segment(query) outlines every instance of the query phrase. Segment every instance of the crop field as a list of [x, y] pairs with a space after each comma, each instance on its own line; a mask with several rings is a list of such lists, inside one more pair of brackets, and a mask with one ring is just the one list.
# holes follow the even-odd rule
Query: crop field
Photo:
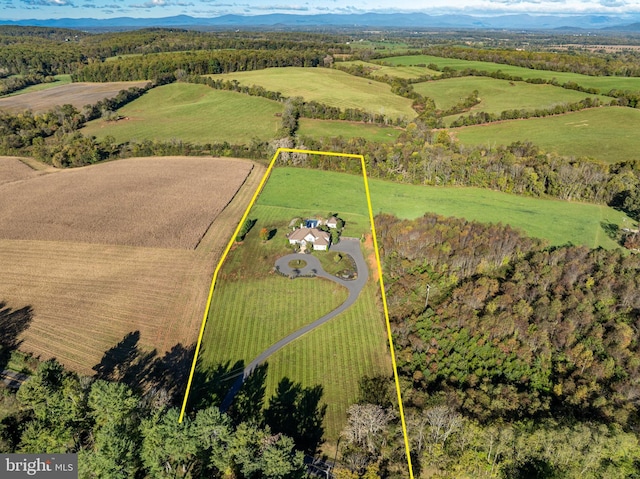
[[556, 79], [559, 84], [574, 82], [586, 88], [598, 88], [601, 93], [606, 93], [613, 89], [640, 91], [640, 77], [604, 77], [591, 76], [568, 72], [560, 72], [531, 69], [503, 64], [489, 62], [473, 61], [438, 57], [426, 55], [416, 55], [414, 56], [400, 56], [381, 59], [383, 62], [398, 66], [410, 66], [420, 64], [436, 64], [440, 69], [447, 67], [457, 70], [469, 68], [481, 71], [494, 72], [499, 70], [506, 74], [523, 78], [524, 80], [538, 78], [549, 80]]
[[[0, 297], [12, 309], [31, 307], [33, 316], [29, 327], [21, 337], [21, 349], [45, 358], [56, 357], [65, 365], [81, 373], [90, 374], [105, 352], [130, 332], [140, 331], [140, 347], [162, 354], [178, 344], [188, 347], [195, 342], [213, 269], [222, 248], [219, 238], [227, 239], [235, 227], [264, 169], [247, 161], [194, 158], [156, 158], [123, 160], [74, 170], [65, 170], [43, 175], [28, 175], [19, 167], [14, 169], [16, 181], [0, 184], [0, 215], [3, 219], [0, 235], [0, 263], [4, 266], [0, 279]], [[16, 222], [15, 204], [32, 220], [30, 230], [26, 217]], [[145, 221], [130, 207], [133, 200], [147, 213]], [[55, 222], [67, 227], [67, 236], [61, 236]], [[44, 210], [51, 214], [43, 227], [33, 222], [45, 221]], [[198, 236], [182, 231], [184, 227], [198, 230]], [[95, 201], [86, 196], [89, 185], [92, 189]], [[119, 225], [111, 223], [113, 215], [119, 218]], [[116, 213], [128, 210], [129, 216]], [[200, 212], [207, 209], [208, 219]], [[161, 228], [150, 225], [157, 221]]]
[[463, 144], [492, 146], [500, 144], [509, 144], [516, 141], [530, 141], [547, 151], [554, 151], [563, 155], [577, 157], [590, 157], [602, 162], [611, 163], [637, 159], [640, 148], [640, 138], [637, 133], [637, 126], [640, 122], [640, 110], [620, 107], [607, 107], [587, 110], [551, 117], [508, 121], [483, 125], [458, 128], [451, 130]]
[[183, 83], [176, 83], [155, 88], [117, 111], [124, 119], [108, 122], [100, 119], [90, 122], [81, 130], [83, 134], [92, 135], [101, 138], [111, 135], [119, 142], [134, 140], [163, 140], [178, 139], [194, 143], [208, 143], [228, 141], [232, 143], [250, 143], [253, 138], [264, 140], [271, 139], [280, 126], [281, 122], [279, 116], [283, 109], [283, 104], [265, 98], [253, 97], [234, 92], [213, 90], [207, 86]]
[[93, 104], [103, 99], [114, 97], [121, 91], [136, 86], [141, 87], [145, 85], [147, 81], [138, 81], [136, 82], [81, 83], [52, 84], [51, 88], [44, 88], [39, 84], [28, 91], [23, 89], [20, 94], [0, 98], [0, 109], [15, 112], [23, 111], [29, 109], [35, 112], [41, 112], [49, 110], [58, 105], [70, 104], [79, 109], [88, 104]]
[[152, 158], [122, 160], [62, 171], [53, 175], [43, 175], [24, 183], [6, 184], [0, 191], [0, 211], [4, 221], [0, 225], [0, 238], [97, 243], [148, 247], [194, 249], [213, 221], [239, 189], [251, 169], [252, 163], [240, 160], [208, 161], [196, 157], [174, 161]]
[[[437, 108], [445, 110], [453, 106], [476, 90], [481, 101], [478, 105], [471, 108], [470, 112], [479, 111], [498, 114], [505, 110], [520, 109], [529, 110], [551, 108], [558, 104], [577, 102], [587, 97], [599, 99], [608, 104], [612, 98], [596, 95], [591, 95], [550, 85], [536, 85], [523, 82], [513, 82], [485, 77], [465, 77], [419, 83], [414, 86], [414, 90], [420, 94], [434, 99]], [[461, 115], [454, 115], [448, 118], [452, 120]]]
[[31, 179], [42, 174], [42, 173], [35, 170], [24, 163], [17, 157], [0, 157], [0, 187], [4, 184], [9, 183]]
[[411, 106], [411, 100], [392, 94], [390, 86], [384, 83], [353, 76], [337, 70], [325, 68], [310, 68], [287, 67], [283, 68], [270, 68], [262, 70], [215, 75], [215, 79], [236, 80], [245, 85], [259, 85], [270, 91], [278, 91], [288, 97], [300, 96], [306, 100], [314, 100], [328, 105], [343, 108], [357, 108], [377, 114], [383, 114], [392, 118], [401, 117], [412, 118], [416, 115]]
[[335, 120], [322, 120], [299, 118], [299, 124], [298, 135], [310, 137], [315, 139], [339, 137], [350, 138], [360, 137], [371, 141], [384, 142], [391, 142], [397, 139], [402, 130], [389, 127], [381, 127], [376, 125]]
[[[602, 246], [608, 248], [616, 247], [615, 242], [605, 235], [601, 225], [602, 220], [622, 226], [632, 224], [632, 220], [622, 213], [607, 206], [547, 199], [531, 198], [477, 188], [455, 187], [433, 187], [401, 184], [371, 179], [370, 184], [372, 205], [374, 214], [382, 212], [394, 214], [401, 218], [413, 219], [429, 212], [484, 222], [509, 224], [534, 237], [547, 239], [552, 245], [561, 245], [569, 242], [593, 247]], [[348, 235], [357, 236], [368, 224], [365, 210], [360, 204], [356, 193], [362, 182], [360, 176], [331, 172], [290, 168], [274, 169], [269, 183], [273, 188], [265, 191], [261, 198], [261, 203], [283, 208], [287, 207], [285, 188], [288, 184], [290, 193], [299, 199], [299, 207], [309, 209], [317, 208], [321, 211], [331, 209], [332, 192], [339, 193], [342, 212], [348, 212], [354, 223]], [[307, 184], [326, 184], [324, 197], [301, 196]], [[335, 191], [329, 186], [334, 185]]]
[[441, 73], [435, 70], [431, 70], [422, 66], [393, 66], [383, 65], [358, 60], [337, 63], [338, 67], [342, 65], [346, 66], [353, 65], [361, 65], [372, 70], [372, 75], [381, 77], [386, 75], [392, 77], [411, 79], [426, 75], [437, 76], [441, 74]]

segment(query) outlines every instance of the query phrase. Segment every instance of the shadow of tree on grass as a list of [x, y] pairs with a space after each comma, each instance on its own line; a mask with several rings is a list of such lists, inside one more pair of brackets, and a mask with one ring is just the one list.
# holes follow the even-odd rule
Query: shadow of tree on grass
[[11, 357], [11, 353], [19, 348], [23, 341], [19, 337], [22, 333], [28, 329], [33, 318], [33, 311], [30, 305], [19, 309], [12, 309], [4, 302], [0, 302], [0, 370], [4, 370], [8, 364]]

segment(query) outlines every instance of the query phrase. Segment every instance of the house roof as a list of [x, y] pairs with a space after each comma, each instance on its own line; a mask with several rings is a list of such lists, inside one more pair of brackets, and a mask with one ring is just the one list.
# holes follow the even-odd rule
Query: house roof
[[313, 238], [313, 243], [319, 245], [329, 245], [330, 239], [330, 234], [326, 232], [319, 230], [316, 228], [299, 228], [294, 231], [288, 235], [289, 240], [300, 241], [304, 240], [310, 234]]

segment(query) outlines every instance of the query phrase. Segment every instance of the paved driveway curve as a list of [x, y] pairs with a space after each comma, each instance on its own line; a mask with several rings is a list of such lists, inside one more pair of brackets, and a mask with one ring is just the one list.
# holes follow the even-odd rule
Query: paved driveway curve
[[[223, 410], [227, 409], [247, 377], [251, 374], [256, 367], [264, 362], [273, 354], [295, 340], [332, 319], [343, 312], [354, 304], [365, 285], [368, 278], [368, 268], [362, 253], [359, 240], [350, 238], [343, 238], [339, 243], [331, 247], [331, 251], [346, 253], [354, 259], [357, 272], [357, 278], [352, 280], [343, 280], [324, 271], [317, 257], [307, 254], [290, 254], [280, 258], [275, 262], [280, 272], [286, 275], [303, 276], [315, 276], [325, 278], [335, 282], [347, 288], [349, 294], [346, 300], [338, 307], [320, 318], [288, 335], [266, 349], [245, 367], [243, 373], [230, 389], [221, 406]], [[302, 260], [306, 262], [306, 266], [301, 268], [291, 268], [288, 263], [294, 260]]]

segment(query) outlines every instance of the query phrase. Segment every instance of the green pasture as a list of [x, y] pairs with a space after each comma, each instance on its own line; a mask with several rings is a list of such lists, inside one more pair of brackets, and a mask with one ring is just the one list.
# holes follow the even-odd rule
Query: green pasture
[[267, 396], [272, 395], [280, 378], [285, 377], [309, 387], [319, 384], [324, 386], [323, 402], [328, 405], [325, 422], [325, 438], [335, 442], [345, 425], [345, 410], [358, 399], [358, 382], [361, 377], [383, 374], [390, 377], [392, 373], [389, 349], [383, 315], [377, 305], [376, 295], [379, 291], [378, 285], [370, 281], [361, 294], [357, 302], [345, 312], [328, 323], [304, 336], [292, 344], [276, 353], [269, 362], [269, 372], [267, 382]]
[[516, 141], [530, 141], [547, 151], [553, 151], [566, 156], [594, 158], [599, 161], [610, 163], [639, 159], [640, 137], [637, 132], [640, 124], [640, 110], [620, 107], [608, 107], [587, 110], [552, 117], [517, 120], [467, 127], [463, 127], [452, 130], [462, 144], [494, 146], [511, 144]]
[[598, 88], [603, 94], [615, 89], [640, 91], [640, 78], [620, 77], [591, 76], [568, 72], [559, 72], [533, 69], [489, 62], [473, 61], [439, 57], [427, 55], [385, 57], [382, 61], [397, 66], [408, 66], [420, 64], [436, 64], [441, 69], [447, 67], [457, 70], [462, 70], [467, 68], [490, 72], [495, 72], [499, 70], [506, 74], [521, 77], [525, 80], [539, 78], [550, 80], [555, 78], [559, 84], [574, 82], [581, 86], [588, 88]]
[[335, 120], [322, 120], [299, 118], [299, 124], [298, 135], [316, 139], [342, 137], [345, 138], [364, 138], [370, 141], [383, 142], [394, 142], [402, 131], [391, 127], [381, 127], [376, 125]]
[[[556, 105], [566, 103], [575, 103], [588, 97], [598, 98], [603, 102], [609, 103], [612, 98], [598, 95], [589, 95], [585, 93], [561, 88], [546, 84], [531, 84], [524, 82], [514, 82], [486, 77], [465, 77], [419, 83], [414, 85], [415, 91], [434, 100], [438, 109], [446, 110], [470, 95], [474, 90], [478, 91], [480, 103], [472, 108], [471, 112], [482, 111], [499, 115], [502, 111], [515, 109], [528, 111], [539, 109], [552, 108]], [[452, 120], [461, 115], [446, 117]]]
[[[478, 188], [456, 187], [434, 187], [402, 184], [373, 179], [369, 179], [373, 214], [382, 212], [394, 214], [401, 218], [413, 219], [429, 212], [489, 223], [509, 224], [531, 236], [546, 239], [553, 245], [571, 243], [595, 247], [616, 248], [617, 244], [605, 234], [600, 222], [613, 223], [625, 228], [633, 222], [626, 215], [607, 206], [521, 196]], [[359, 224], [349, 225], [357, 231], [366, 225], [366, 205], [359, 203], [357, 191], [361, 188], [362, 180], [360, 176], [325, 171], [291, 168], [275, 168], [267, 185], [272, 188], [261, 195], [261, 202], [286, 209], [286, 188], [298, 198], [298, 206], [323, 210], [331, 209], [331, 198], [338, 194], [341, 215], [344, 211]], [[325, 195], [318, 197], [301, 195], [307, 184], [322, 184]]]
[[418, 78], [425, 75], [437, 76], [441, 74], [440, 72], [419, 66], [390, 66], [356, 60], [357, 61], [349, 61], [338, 63], [337, 66], [362, 65], [373, 70], [372, 74], [377, 77], [387, 76], [408, 79]]
[[230, 73], [210, 76], [217, 79], [236, 80], [246, 86], [256, 85], [261, 86], [270, 91], [277, 91], [288, 97], [300, 96], [306, 100], [312, 100], [343, 109], [350, 108], [356, 108], [394, 118], [401, 117], [412, 118], [417, 115], [411, 107], [411, 100], [393, 94], [389, 85], [384, 83], [353, 76], [339, 70], [324, 68], [283, 67], [285, 68], [269, 68], [262, 70]]
[[67, 74], [62, 74], [60, 75], [55, 75], [55, 81], [47, 83], [43, 83], [29, 86], [20, 90], [14, 92], [3, 96], [6, 97], [44, 90], [55, 87], [71, 83], [71, 75]]
[[[318, 278], [303, 278], [289, 279], [272, 271], [275, 259], [292, 251], [285, 236], [293, 219], [338, 212], [346, 222], [344, 235], [355, 236], [369, 230], [363, 181], [356, 176], [331, 174], [316, 176], [296, 176], [296, 172], [311, 171], [288, 168], [276, 168], [249, 215], [256, 223], [242, 243], [236, 244], [225, 262], [214, 291], [211, 309], [203, 340], [203, 350], [198, 368], [203, 371], [220, 363], [242, 361], [246, 364], [273, 343], [334, 309], [347, 298], [347, 289], [330, 281]], [[323, 401], [328, 407], [325, 423], [327, 440], [335, 441], [345, 424], [346, 409], [357, 397], [359, 379], [365, 374], [391, 374], [383, 316], [376, 303], [376, 284], [371, 280], [356, 303], [346, 312], [283, 349], [269, 360], [269, 371], [267, 383], [267, 397], [273, 393], [278, 382], [285, 376], [306, 386], [321, 384], [324, 389]], [[259, 239], [259, 231], [263, 228], [273, 232], [272, 238], [266, 242]], [[349, 188], [345, 195], [340, 190], [343, 184]]]
[[281, 103], [259, 97], [252, 97], [234, 92], [214, 90], [206, 86], [186, 83], [176, 83], [155, 88], [117, 111], [125, 119], [114, 122], [108, 122], [100, 119], [90, 122], [81, 130], [83, 134], [103, 138], [111, 134], [119, 143], [134, 140], [167, 140], [176, 139], [196, 143], [228, 142], [233, 143], [250, 143], [252, 139], [268, 140], [273, 137], [280, 126], [281, 120], [276, 115], [282, 112], [283, 107]]

